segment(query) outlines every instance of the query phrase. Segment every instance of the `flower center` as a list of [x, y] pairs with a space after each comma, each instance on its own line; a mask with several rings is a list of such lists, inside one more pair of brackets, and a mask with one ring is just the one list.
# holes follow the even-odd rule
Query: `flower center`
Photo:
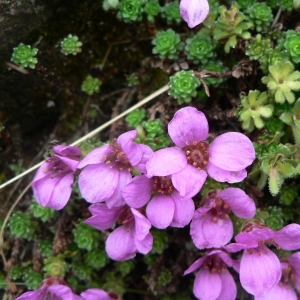
[[211, 210], [210, 211], [213, 217], [213, 222], [215, 222], [215, 223], [226, 218], [227, 219], [229, 218], [230, 206], [226, 203], [219, 197], [215, 197], [215, 202]]
[[120, 171], [126, 170], [130, 172], [132, 169], [132, 167], [127, 157], [127, 156], [122, 149], [119, 144], [118, 145], [116, 139], [114, 139], [110, 145], [111, 150], [109, 154], [103, 158], [107, 165], [108, 163], [110, 166], [110, 168], [116, 168]]
[[282, 272], [282, 276], [280, 282], [280, 284], [285, 286], [288, 287], [292, 284], [295, 283], [295, 272], [292, 266], [290, 265], [289, 265], [283, 269]]
[[128, 207], [127, 205], [123, 207], [121, 211], [120, 215], [117, 222], [120, 225], [124, 225], [130, 223], [134, 218], [134, 217], [131, 211], [129, 205]]
[[225, 271], [227, 267], [226, 266], [226, 265], [221, 258], [217, 255], [210, 255], [212, 256], [208, 256], [205, 261], [204, 266], [207, 269], [212, 273], [220, 273]]
[[190, 164], [197, 168], [199, 170], [203, 170], [206, 166], [208, 164], [209, 156], [208, 152], [209, 144], [206, 142], [197, 142], [193, 141], [192, 145], [187, 144], [183, 149], [186, 154], [189, 165]]
[[161, 177], [156, 176], [152, 178], [154, 178], [153, 191], [155, 193], [168, 196], [169, 195], [172, 193], [174, 188], [171, 179], [168, 177], [163, 176]]
[[44, 169], [44, 173], [51, 175], [51, 178], [54, 178], [61, 173], [65, 171], [70, 171], [71, 169], [70, 167], [57, 157], [55, 156], [54, 156], [46, 159], [45, 161], [50, 164], [50, 163], [52, 164], [51, 168], [48, 168]]

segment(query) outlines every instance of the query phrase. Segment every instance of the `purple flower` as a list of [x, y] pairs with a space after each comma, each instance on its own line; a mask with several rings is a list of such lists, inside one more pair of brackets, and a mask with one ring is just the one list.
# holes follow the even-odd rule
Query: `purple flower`
[[82, 300], [83, 298], [73, 293], [71, 289], [67, 286], [65, 284], [63, 280], [61, 279], [51, 277], [44, 280], [43, 281], [39, 289], [35, 291], [30, 291], [23, 294], [16, 299], [17, 300], [42, 300], [46, 299], [57, 300]]
[[72, 190], [72, 185], [74, 181], [74, 175], [81, 157], [81, 152], [79, 148], [71, 146], [58, 145], [53, 147], [54, 155], [46, 159], [46, 160], [38, 170], [33, 180], [32, 186], [35, 197], [40, 205], [44, 207], [47, 206], [59, 210], [63, 208], [67, 203], [70, 197]]
[[257, 221], [249, 223], [244, 227], [242, 232], [235, 237], [236, 243], [230, 244], [224, 247], [227, 250], [231, 252], [236, 252], [245, 249], [241, 259], [239, 271], [241, 284], [246, 291], [258, 297], [263, 295], [269, 291], [279, 282], [281, 275], [281, 265], [278, 258], [270, 249], [265, 246], [265, 242], [285, 250], [295, 250], [300, 248], [300, 225], [296, 224], [291, 224], [286, 226], [280, 230], [274, 231], [265, 225]]
[[[196, 194], [191, 191], [189, 191], [185, 198], [182, 198], [177, 190], [173, 186], [170, 176], [147, 178], [144, 174], [136, 177], [128, 184], [127, 184], [123, 190], [122, 194], [126, 202], [130, 207], [137, 208], [141, 208], [150, 200], [146, 208], [146, 214], [148, 219], [152, 225], [158, 228], [163, 229], [169, 226], [178, 227], [184, 227], [190, 222], [195, 210], [194, 201], [190, 198]], [[150, 201], [152, 194], [154, 196]]]
[[207, 16], [209, 12], [209, 5], [207, 0], [181, 0], [180, 3], [180, 12], [183, 19], [187, 22], [189, 27], [192, 28], [198, 25], [204, 21]]
[[90, 152], [79, 164], [78, 168], [85, 168], [81, 173], [79, 179], [79, 185], [82, 195], [88, 202], [93, 203], [106, 201], [107, 205], [109, 208], [121, 206], [125, 204], [121, 192], [124, 186], [129, 183], [132, 178], [131, 172], [133, 167], [137, 167], [141, 172], [145, 172], [145, 164], [148, 158], [148, 156], [152, 154], [152, 150], [148, 146], [138, 144], [133, 141], [138, 133], [135, 129], [119, 136], [119, 138], [111, 143], [95, 149]]
[[201, 249], [206, 248], [217, 248], [226, 244], [230, 241], [233, 235], [233, 225], [229, 215], [230, 210], [232, 210], [234, 214], [241, 218], [248, 219], [254, 217], [256, 209], [254, 201], [243, 191], [238, 188], [227, 188], [219, 192], [215, 191], [208, 194], [201, 202], [205, 204], [195, 211], [190, 227], [190, 231], [193, 241], [197, 248]]
[[111, 233], [106, 241], [106, 251], [109, 257], [115, 260], [120, 261], [127, 260], [134, 257], [137, 251], [144, 254], [146, 254], [152, 250], [153, 238], [150, 232], [151, 224], [148, 219], [137, 210], [126, 205], [121, 207], [115, 207], [109, 208], [105, 203], [97, 203], [90, 206], [89, 209], [93, 216], [84, 222], [100, 230], [104, 230], [108, 229], [118, 220], [118, 224], [122, 224], [122, 226], [118, 227]]
[[236, 286], [234, 280], [232, 276], [228, 271], [227, 266], [232, 266], [233, 263], [231, 258], [229, 257], [227, 253], [221, 250], [213, 250], [201, 258], [195, 261], [184, 273], [184, 275], [188, 274], [198, 269], [199, 269], [194, 282], [194, 286], [193, 291], [195, 295], [198, 299], [205, 300], [235, 300], [237, 291]]
[[146, 164], [147, 172], [147, 176], [151, 177], [156, 176], [171, 176], [172, 183], [179, 192], [181, 197], [185, 197], [191, 191], [197, 190], [197, 192], [201, 189], [207, 177], [207, 173], [214, 179], [220, 182], [227, 182], [232, 183], [242, 181], [247, 175], [245, 168], [251, 164], [255, 158], [255, 151], [251, 142], [245, 135], [235, 132], [231, 132], [223, 134], [217, 137], [210, 145], [205, 141], [208, 136], [208, 125], [207, 120], [203, 113], [192, 107], [186, 107], [177, 111], [168, 126], [168, 131], [171, 138], [178, 147], [172, 147], [159, 150], [154, 153]]
[[281, 264], [282, 270], [282, 274], [281, 279], [278, 284], [277, 284], [266, 293], [261, 296], [255, 297], [255, 300], [297, 300], [298, 298], [293, 288], [293, 284], [300, 291], [300, 252], [292, 254], [287, 260], [284, 260]]
[[109, 294], [103, 290], [102, 289], [92, 288], [81, 293], [82, 299], [87, 300], [107, 300], [118, 299], [117, 295], [113, 294], [114, 295]]

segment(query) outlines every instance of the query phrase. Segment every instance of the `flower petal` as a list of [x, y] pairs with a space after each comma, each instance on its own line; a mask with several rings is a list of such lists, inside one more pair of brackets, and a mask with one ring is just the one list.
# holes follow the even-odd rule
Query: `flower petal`
[[89, 209], [93, 216], [85, 220], [84, 223], [88, 224], [94, 227], [99, 230], [104, 230], [108, 229], [114, 225], [118, 218], [120, 214], [122, 208], [120, 207], [116, 207], [109, 209], [105, 203], [95, 203], [89, 207]]
[[196, 168], [189, 164], [187, 164], [182, 170], [176, 173], [171, 175], [172, 182], [174, 186], [179, 192], [182, 197], [190, 198], [195, 196], [201, 189], [206, 180], [207, 176], [206, 172], [202, 170], [200, 171], [196, 169]]
[[186, 198], [185, 199], [181, 198], [178, 192], [174, 192], [170, 195], [173, 200], [175, 205], [175, 208], [172, 222], [171, 222], [170, 226], [174, 227], [178, 227], [180, 228], [184, 227], [189, 224], [193, 216], [195, 209], [194, 201], [192, 199]]
[[127, 184], [132, 180], [132, 176], [131, 173], [126, 170], [124, 171], [120, 171], [119, 174], [119, 178], [118, 183], [116, 187], [112, 196], [106, 200], [106, 203], [109, 208], [123, 206], [125, 203], [125, 201], [122, 195], [122, 191]]
[[246, 291], [256, 296], [260, 296], [269, 291], [273, 286], [279, 282], [281, 275], [281, 267], [280, 262], [277, 256], [270, 250], [265, 246], [261, 246], [249, 251], [245, 250], [241, 259], [240, 270], [240, 280], [243, 287]]
[[203, 229], [203, 224], [207, 216], [206, 217], [194, 218], [194, 216], [190, 225], [190, 234], [195, 245], [198, 249], [200, 249], [209, 248], [210, 246], [209, 242], [206, 240]]
[[290, 265], [293, 267], [295, 274], [294, 279], [295, 277], [295, 284], [297, 289], [300, 290], [300, 252], [295, 252], [297, 253], [292, 254], [288, 259]]
[[106, 251], [109, 257], [117, 261], [121, 261], [130, 259], [134, 257], [135, 257], [137, 250], [134, 240], [135, 231], [133, 227], [129, 228], [124, 226], [119, 226], [121, 227], [116, 228], [108, 237], [106, 241]]
[[105, 164], [104, 159], [109, 153], [110, 152], [110, 148], [109, 144], [106, 144], [102, 146], [97, 148], [96, 148], [86, 155], [77, 166], [78, 169], [81, 169], [88, 165], [95, 164]]
[[214, 165], [213, 165], [210, 161], [206, 167], [207, 173], [208, 173], [210, 177], [219, 182], [222, 182], [235, 183], [243, 181], [247, 176], [247, 172], [245, 169], [238, 171], [227, 171], [220, 168]]
[[209, 162], [221, 169], [229, 171], [239, 171], [244, 169], [248, 166], [254, 161], [255, 157], [255, 152], [254, 148], [250, 139], [243, 134], [236, 132], [231, 132], [220, 135], [216, 138], [211, 144], [209, 148]]
[[185, 153], [179, 148], [175, 147], [171, 147], [156, 151], [149, 160], [146, 165], [147, 171], [147, 175], [151, 177], [154, 176], [167, 176], [178, 172], [182, 170], [187, 164], [187, 159]]
[[84, 299], [85, 300], [111, 300], [111, 298], [108, 293], [101, 289], [95, 288], [90, 288], [80, 294]]
[[40, 298], [40, 291], [38, 290], [36, 291], [29, 291], [24, 293], [17, 298], [15, 299], [18, 300], [39, 300]]
[[133, 141], [136, 138], [137, 134], [137, 130], [133, 130], [122, 134], [118, 137], [117, 142], [121, 147], [126, 155], [132, 166], [136, 166], [142, 159], [143, 155], [143, 151], [141, 146]]
[[254, 217], [256, 210], [255, 204], [252, 198], [251, 198], [242, 190], [238, 188], [226, 188], [218, 193], [217, 196], [224, 200], [227, 204], [229, 204], [231, 209], [235, 215], [236, 215], [240, 218], [249, 219]]
[[150, 158], [153, 154], [153, 150], [148, 146], [147, 145], [139, 144], [140, 148], [141, 147], [143, 155], [142, 154], [142, 159], [140, 161], [136, 166], [137, 169], [142, 173], [146, 174], [147, 172], [146, 168], [146, 164]]
[[237, 235], [236, 235], [235, 239], [238, 243], [247, 244], [256, 243], [259, 241], [274, 239], [274, 237], [275, 231], [274, 231], [268, 227], [263, 227], [265, 228], [255, 228], [251, 231], [247, 232], [242, 232]]
[[198, 269], [202, 266], [207, 257], [207, 255], [204, 255], [204, 256], [196, 260], [184, 273], [184, 275], [186, 275], [193, 272]]
[[141, 175], [133, 178], [130, 183], [129, 183], [124, 187], [122, 191], [122, 195], [128, 205], [133, 208], [139, 208], [145, 205], [150, 199], [153, 188], [153, 179], [147, 177], [143, 175]]
[[230, 300], [235, 300], [236, 298], [237, 290], [235, 282], [232, 276], [228, 270], [226, 268], [225, 271], [220, 273], [220, 276], [222, 284], [222, 288], [220, 294], [220, 296], [215, 300], [225, 300], [223, 299]]
[[207, 16], [209, 12], [209, 5], [207, 0], [181, 0], [180, 3], [180, 13], [182, 17], [187, 23], [190, 28], [193, 28], [203, 22]]
[[[74, 294], [71, 289], [70, 287], [63, 285], [53, 285], [48, 288], [48, 292], [50, 292], [54, 294], [55, 296], [59, 297], [63, 300], [77, 300], [81, 299], [81, 297]], [[52, 297], [54, 298], [53, 295]]]
[[222, 284], [220, 276], [217, 272], [212, 273], [207, 269], [203, 267], [202, 267], [196, 276], [194, 283], [194, 286], [193, 291], [195, 295], [198, 299], [204, 300], [208, 300], [217, 299], [219, 296], [221, 292], [222, 286]]
[[204, 218], [206, 219], [203, 221], [202, 228], [204, 233], [204, 237], [208, 244], [205, 248], [210, 248], [212, 247], [217, 248], [222, 246], [228, 243], [231, 239], [233, 235], [233, 225], [231, 219], [227, 218], [223, 219], [218, 219], [217, 223], [213, 221], [213, 217], [209, 214], [207, 215], [211, 217]]
[[174, 215], [175, 205], [173, 199], [170, 197], [161, 195], [157, 195], [149, 202], [146, 209], [146, 213], [147, 217], [153, 226], [160, 229], [164, 229], [168, 227], [170, 225]]
[[275, 232], [274, 237], [275, 242], [283, 249], [286, 250], [295, 250], [300, 248], [300, 225], [293, 223], [294, 224], [290, 224]]
[[119, 171], [115, 169], [112, 169], [104, 165], [105, 167], [98, 165], [89, 165], [80, 174], [78, 183], [82, 195], [86, 200], [87, 202], [94, 203], [104, 201], [110, 198], [114, 192], [118, 184], [119, 176]]
[[[204, 114], [200, 111], [193, 107], [186, 107], [181, 109], [176, 112], [173, 118], [168, 125], [168, 132], [171, 138], [176, 145], [183, 148], [187, 145], [187, 143], [191, 144], [195, 141], [198, 142], [206, 140], [208, 133], [208, 123], [206, 118]], [[189, 0], [189, 7], [193, 1]]]
[[256, 300], [297, 300], [298, 298], [292, 286], [284, 284], [285, 285], [277, 284], [272, 288], [268, 291], [268, 292], [261, 296], [256, 296], [255, 299]]

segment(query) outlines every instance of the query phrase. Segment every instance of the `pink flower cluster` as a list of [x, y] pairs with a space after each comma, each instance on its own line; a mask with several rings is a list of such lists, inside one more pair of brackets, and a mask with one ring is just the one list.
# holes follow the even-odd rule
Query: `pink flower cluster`
[[[208, 176], [217, 181], [231, 183], [241, 182], [247, 175], [246, 169], [255, 159], [254, 147], [248, 137], [238, 132], [230, 132], [222, 134], [210, 142], [208, 122], [203, 113], [192, 107], [186, 107], [177, 111], [168, 125], [168, 134], [176, 146], [166, 148], [153, 152], [148, 146], [134, 142], [138, 131], [133, 130], [120, 135], [118, 139], [93, 150], [81, 160], [81, 151], [77, 147], [63, 146], [54, 146], [54, 155], [46, 160], [37, 173], [33, 182], [34, 195], [41, 205], [59, 209], [63, 208], [69, 200], [75, 175], [79, 174], [78, 182], [81, 194], [86, 201], [93, 204], [89, 207], [92, 216], [84, 222], [100, 230], [107, 230], [116, 224], [119, 224], [110, 234], [106, 241], [106, 252], [112, 259], [121, 261], [133, 258], [137, 252], [147, 254], [152, 250], [153, 238], [150, 230], [152, 226], [163, 230], [169, 226], [180, 228], [190, 224], [190, 234], [197, 249], [210, 249], [208, 253], [192, 264], [185, 274], [198, 270], [194, 285], [194, 294], [200, 299], [223, 299], [234, 300], [236, 296], [236, 285], [227, 267], [232, 267], [239, 272], [242, 286], [257, 299], [272, 299], [265, 295], [284, 294], [280, 282], [284, 281], [290, 295], [294, 293], [288, 275], [299, 278], [299, 274], [293, 268], [298, 265], [298, 255], [294, 254], [286, 261], [280, 262], [276, 255], [266, 245], [271, 245], [287, 250], [297, 250], [300, 246], [300, 225], [291, 224], [278, 231], [274, 231], [259, 222], [252, 221], [235, 237], [236, 243], [228, 244], [233, 236], [233, 223], [231, 219], [231, 213], [242, 219], [252, 219], [256, 212], [255, 202], [240, 188], [232, 187], [221, 190], [211, 190], [202, 200], [199, 208], [195, 209], [193, 197], [199, 193]], [[228, 253], [244, 250], [240, 261], [233, 260]], [[55, 294], [64, 290], [55, 286], [38, 289]], [[94, 299], [85, 297], [89, 294], [89, 290], [80, 295], [70, 299]]]
[[30, 291], [23, 294], [15, 300], [45, 300], [49, 299], [54, 300], [110, 300], [117, 299], [115, 294], [109, 294], [103, 290], [95, 288], [88, 289], [80, 294], [80, 296], [73, 293], [70, 287], [66, 286], [64, 280], [58, 278], [50, 277], [42, 281], [41, 285], [38, 290], [34, 291]]

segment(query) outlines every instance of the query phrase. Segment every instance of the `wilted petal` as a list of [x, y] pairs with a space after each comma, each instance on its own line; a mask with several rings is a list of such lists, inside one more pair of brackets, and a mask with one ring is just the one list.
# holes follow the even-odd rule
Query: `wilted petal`
[[261, 246], [249, 251], [245, 250], [242, 257], [240, 267], [240, 280], [243, 287], [246, 291], [256, 296], [260, 296], [269, 291], [273, 286], [279, 282], [281, 275], [281, 267], [280, 262], [277, 256], [270, 250], [265, 246]]
[[206, 180], [207, 176], [206, 172], [202, 170], [200, 171], [196, 169], [196, 168], [189, 164], [187, 164], [182, 170], [176, 173], [171, 175], [173, 185], [179, 192], [182, 197], [189, 198], [194, 197], [201, 189]]
[[95, 288], [90, 288], [80, 294], [84, 299], [85, 300], [111, 300], [111, 298], [108, 294], [108, 293], [103, 290]]
[[293, 254], [288, 258], [289, 264], [293, 267], [295, 274], [295, 284], [297, 289], [300, 290], [300, 252], [297, 252]]
[[[168, 132], [171, 138], [176, 145], [180, 147], [186, 147], [187, 143], [191, 144], [195, 141], [197, 142], [206, 140], [208, 133], [208, 123], [206, 118], [204, 114], [200, 111], [193, 107], [186, 107], [181, 109], [176, 112], [173, 118], [168, 125]], [[191, 7], [193, 1], [189, 1], [189, 6]]]
[[240, 218], [249, 219], [254, 217], [256, 210], [255, 204], [252, 198], [251, 198], [242, 190], [238, 188], [226, 188], [218, 193], [217, 196], [224, 200], [230, 207], [234, 214], [238, 216]]
[[290, 224], [275, 232], [274, 237], [275, 242], [283, 249], [286, 250], [295, 250], [300, 248], [300, 225], [293, 223], [294, 224]]
[[207, 0], [181, 0], [180, 3], [180, 12], [182, 17], [187, 23], [190, 28], [192, 28], [198, 25], [204, 21], [207, 16], [209, 12], [209, 5]]
[[94, 203], [104, 201], [110, 198], [114, 192], [118, 183], [119, 177], [119, 171], [115, 169], [112, 169], [108, 167], [104, 167], [100, 165], [89, 165], [80, 174], [78, 183], [82, 195], [86, 200], [87, 202]]
[[132, 176], [131, 173], [126, 170], [124, 171], [120, 171], [119, 174], [119, 178], [118, 183], [116, 187], [112, 196], [106, 200], [106, 203], [109, 208], [123, 206], [125, 203], [125, 201], [122, 195], [122, 191], [127, 184], [132, 180]]
[[228, 270], [226, 269], [225, 271], [220, 273], [220, 276], [222, 284], [222, 288], [220, 294], [220, 296], [215, 300], [225, 300], [223, 299], [230, 300], [235, 300], [236, 298], [237, 290], [235, 282], [232, 276]]
[[145, 177], [147, 176], [141, 175], [140, 175], [133, 178], [130, 183], [127, 184], [123, 189], [122, 194], [124, 199], [129, 206], [133, 208], [139, 208], [145, 205], [150, 199], [153, 188], [153, 179]]
[[172, 222], [171, 222], [170, 226], [174, 227], [178, 227], [181, 228], [189, 224], [193, 216], [195, 209], [194, 201], [192, 199], [186, 198], [181, 198], [178, 192], [174, 192], [169, 196], [173, 199], [175, 206], [175, 208]]
[[231, 132], [220, 135], [216, 138], [211, 144], [209, 148], [209, 162], [221, 169], [229, 171], [239, 171], [244, 169], [248, 166], [254, 161], [255, 157], [255, 152], [254, 148], [250, 139], [243, 134], [236, 132]]
[[124, 226], [119, 226], [121, 227], [116, 228], [108, 237], [106, 241], [106, 251], [109, 257], [112, 259], [119, 261], [127, 260], [132, 258], [135, 257], [137, 250], [136, 246], [134, 242], [135, 236], [134, 238], [135, 232], [134, 227], [129, 228]]
[[220, 168], [209, 162], [207, 166], [206, 167], [207, 173], [208, 173], [210, 177], [219, 182], [222, 182], [235, 183], [243, 181], [247, 176], [247, 172], [245, 169], [238, 171], [227, 171]]
[[203, 267], [199, 270], [199, 271], [195, 278], [193, 291], [196, 297], [202, 300], [208, 300], [217, 299], [221, 293], [222, 285], [221, 279], [219, 274], [215, 272], [216, 273], [212, 273], [207, 269]]
[[126, 155], [132, 166], [136, 166], [142, 159], [143, 153], [142, 147], [138, 144], [132, 141], [136, 138], [137, 134], [137, 130], [133, 130], [122, 134], [118, 137], [117, 142], [121, 147]]
[[120, 207], [114, 207], [110, 209], [109, 209], [105, 203], [97, 203], [90, 206], [89, 209], [93, 216], [84, 221], [85, 223], [90, 225], [100, 230], [104, 230], [108, 229], [114, 225], [118, 218], [120, 214], [122, 208]]
[[173, 199], [170, 197], [161, 195], [157, 195], [149, 202], [146, 209], [146, 213], [147, 217], [153, 226], [154, 226], [160, 229], [163, 229], [167, 228], [170, 224], [172, 220], [174, 215], [175, 205]]
[[151, 177], [154, 176], [167, 176], [178, 172], [182, 170], [187, 164], [187, 159], [185, 153], [179, 148], [175, 147], [171, 147], [156, 151], [152, 156], [146, 165], [147, 171], [147, 175]]
[[77, 168], [80, 169], [88, 165], [95, 164], [105, 164], [104, 159], [109, 153], [110, 152], [110, 148], [109, 144], [106, 144], [93, 150], [84, 157], [78, 165]]
[[287, 285], [276, 284], [273, 288], [263, 295], [261, 296], [257, 296], [256, 295], [255, 300], [296, 300], [298, 299], [296, 294], [292, 286], [290, 285], [287, 286]]

